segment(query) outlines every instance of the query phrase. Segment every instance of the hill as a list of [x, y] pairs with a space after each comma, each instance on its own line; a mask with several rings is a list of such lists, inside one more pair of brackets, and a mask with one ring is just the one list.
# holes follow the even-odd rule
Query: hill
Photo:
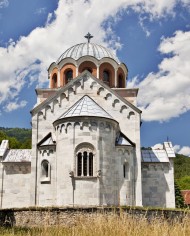
[[176, 158], [174, 160], [174, 176], [175, 180], [179, 186], [181, 188], [179, 189], [185, 190], [190, 189], [190, 157], [185, 156], [181, 154], [176, 154]]
[[31, 138], [32, 134], [31, 129], [19, 128], [8, 128], [0, 127], [0, 144], [2, 140], [7, 139], [9, 140], [9, 144], [10, 148], [17, 149], [30, 149], [31, 147]]

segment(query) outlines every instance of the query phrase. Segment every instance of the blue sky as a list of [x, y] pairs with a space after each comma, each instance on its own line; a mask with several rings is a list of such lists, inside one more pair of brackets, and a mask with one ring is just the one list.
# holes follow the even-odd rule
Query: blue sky
[[48, 87], [47, 69], [51, 62], [55, 61], [69, 46], [86, 41], [83, 37], [88, 31], [94, 35], [93, 42], [109, 47], [117, 52], [118, 57], [126, 64], [129, 70], [128, 87], [139, 87], [138, 105], [143, 112], [142, 116], [141, 141], [142, 146], [151, 146], [164, 142], [168, 136], [175, 146], [176, 151], [190, 156], [190, 54], [190, 0], [170, 0], [166, 1], [154, 0], [147, 1], [137, 0], [109, 0], [109, 5], [106, 0], [59, 0], [35, 0], [31, 1], [21, 0], [0, 0], [0, 122], [0, 126], [7, 127], [20, 127], [31, 128], [30, 123], [31, 118], [29, 112], [36, 102], [35, 87]]

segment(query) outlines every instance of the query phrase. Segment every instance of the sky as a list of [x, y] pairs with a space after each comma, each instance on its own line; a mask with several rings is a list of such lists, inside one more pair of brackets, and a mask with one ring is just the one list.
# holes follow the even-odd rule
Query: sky
[[190, 156], [190, 0], [108, 0], [31, 0], [0, 0], [0, 127], [14, 127], [31, 128], [30, 122], [31, 118], [30, 111], [34, 106], [36, 101], [35, 88], [43, 88], [48, 87], [48, 80], [47, 69], [52, 62], [56, 61], [67, 48], [86, 41], [84, 37], [88, 31], [95, 37], [91, 41], [109, 48], [115, 52], [121, 61], [127, 65], [129, 71], [127, 82], [127, 88], [139, 88], [138, 99], [138, 106], [142, 111], [141, 140], [141, 146], [148, 147], [159, 147], [163, 142], [168, 140], [172, 142], [176, 152]]

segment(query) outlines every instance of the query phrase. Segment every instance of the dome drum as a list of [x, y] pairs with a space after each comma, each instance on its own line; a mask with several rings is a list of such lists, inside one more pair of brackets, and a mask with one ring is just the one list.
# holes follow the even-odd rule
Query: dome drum
[[75, 78], [83, 72], [83, 71], [88, 70], [92, 75], [101, 80], [111, 88], [125, 88], [126, 86], [127, 68], [124, 63], [120, 63], [119, 59], [108, 49], [102, 46], [96, 44], [90, 43], [82, 43], [74, 46], [66, 50], [60, 57], [56, 63], [52, 63], [48, 69], [50, 81], [50, 87], [51, 89], [65, 86], [70, 80]]

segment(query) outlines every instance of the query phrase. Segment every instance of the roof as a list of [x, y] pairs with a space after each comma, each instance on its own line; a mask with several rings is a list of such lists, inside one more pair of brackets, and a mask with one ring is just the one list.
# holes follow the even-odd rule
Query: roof
[[92, 43], [82, 43], [75, 45], [66, 50], [58, 59], [56, 63], [58, 64], [61, 60], [69, 57], [74, 59], [77, 60], [82, 57], [85, 56], [92, 56], [99, 60], [106, 57], [110, 58], [114, 60], [119, 64], [120, 64], [120, 62], [116, 55], [108, 49], [100, 45]]
[[91, 116], [102, 117], [112, 119], [114, 119], [102, 108], [92, 99], [89, 96], [85, 95], [78, 101], [59, 118], [59, 119], [68, 117], [83, 116]]
[[161, 149], [163, 150], [155, 149], [150, 150], [148, 149], [144, 149], [146, 150], [141, 150], [141, 154], [142, 162], [163, 162], [161, 163], [165, 162], [165, 163], [169, 162], [168, 156], [165, 150]]
[[37, 145], [38, 147], [49, 146], [55, 145], [57, 143], [53, 140], [52, 136], [52, 134], [50, 131]]
[[181, 193], [184, 199], [185, 204], [190, 205], [190, 190], [181, 190]]
[[8, 150], [7, 150], [6, 154], [5, 154], [3, 162], [31, 162], [31, 158], [32, 154], [31, 155], [32, 150], [30, 149], [10, 149]]
[[134, 143], [127, 137], [121, 132], [120, 131], [118, 138], [116, 140], [116, 146], [135, 146], [135, 143]]

